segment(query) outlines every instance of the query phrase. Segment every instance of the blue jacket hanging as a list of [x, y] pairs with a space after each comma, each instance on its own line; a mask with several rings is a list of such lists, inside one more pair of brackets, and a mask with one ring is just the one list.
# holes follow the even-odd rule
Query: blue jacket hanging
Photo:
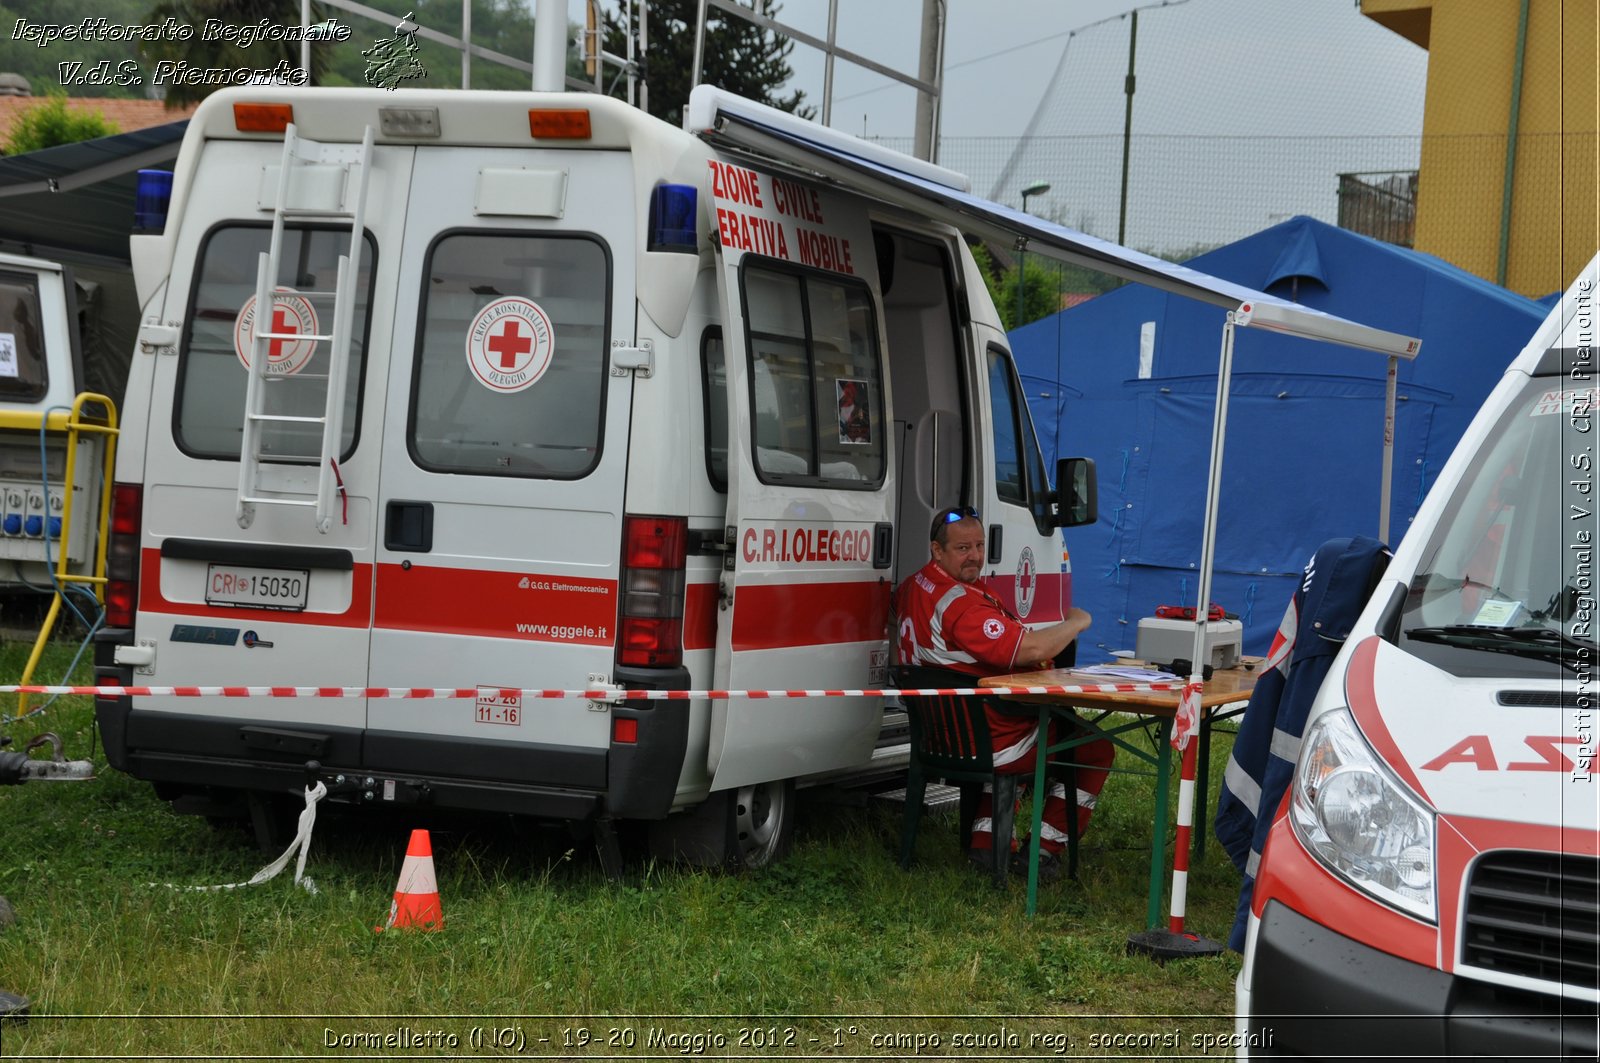
[[1227, 768], [1214, 822], [1217, 837], [1244, 877], [1229, 946], [1242, 951], [1257, 867], [1274, 815], [1293, 774], [1308, 708], [1390, 557], [1385, 544], [1365, 536], [1329, 540], [1315, 552], [1285, 614], [1239, 727]]

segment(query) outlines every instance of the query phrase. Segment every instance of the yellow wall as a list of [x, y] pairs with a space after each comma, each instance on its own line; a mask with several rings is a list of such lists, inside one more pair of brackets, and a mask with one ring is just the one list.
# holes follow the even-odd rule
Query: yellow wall
[[[1491, 280], [1498, 280], [1506, 151], [1515, 66], [1517, 29], [1522, 0], [1362, 0], [1362, 13], [1429, 50], [1415, 246]], [[1563, 287], [1600, 247], [1597, 116], [1600, 106], [1600, 0], [1530, 0], [1504, 285], [1529, 295], [1543, 295]]]

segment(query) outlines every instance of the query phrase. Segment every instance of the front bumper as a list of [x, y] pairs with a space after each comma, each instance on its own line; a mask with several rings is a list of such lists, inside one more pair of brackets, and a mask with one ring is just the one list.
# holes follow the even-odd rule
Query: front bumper
[[1597, 1047], [1596, 1004], [1508, 988], [1461, 977], [1395, 957], [1334, 932], [1275, 899], [1268, 901], [1255, 930], [1248, 985], [1240, 983], [1238, 1031], [1250, 1035], [1251, 1058], [1278, 1056], [1294, 1058], [1413, 1057], [1453, 1056], [1595, 1058]]

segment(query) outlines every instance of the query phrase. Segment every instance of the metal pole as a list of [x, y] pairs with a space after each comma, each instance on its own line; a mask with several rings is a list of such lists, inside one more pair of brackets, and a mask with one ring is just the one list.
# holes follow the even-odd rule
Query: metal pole
[[1191, 673], [1185, 684], [1171, 742], [1180, 749], [1180, 791], [1168, 930], [1151, 929], [1129, 937], [1129, 948], [1164, 959], [1216, 954], [1224, 951], [1224, 945], [1184, 931], [1188, 862], [1199, 743], [1191, 732], [1203, 725], [1204, 670], [1206, 655], [1207, 614], [1211, 592], [1214, 545], [1234, 341], [1235, 312], [1229, 311], [1224, 326], [1216, 396], [1199, 577]]
[[623, 7], [626, 44], [625, 64], [627, 92], [626, 98], [630, 106], [635, 106], [637, 102], [635, 87], [636, 83], [635, 68], [635, 36], [633, 30], [633, 10], [631, 0], [624, 0]]
[[[924, 82], [937, 82], [940, 75], [940, 53], [942, 38], [942, 0], [923, 0], [922, 21], [918, 78]], [[913, 154], [918, 158], [930, 161], [934, 160], [935, 95], [918, 89]]]
[[708, 0], [699, 0], [693, 63], [693, 68], [691, 72], [691, 90], [700, 84], [703, 65], [704, 49], [706, 30]]
[[462, 89], [470, 89], [471, 57], [471, 0], [462, 0], [462, 66], [461, 85]]
[[[1017, 243], [1016, 313], [1012, 328], [1016, 329], [1021, 327], [1023, 323], [1024, 305], [1024, 269], [1026, 238], [1019, 237]], [[1026, 205], [1024, 196], [1024, 212], [1026, 212]]]
[[827, 39], [827, 48], [825, 52], [825, 62], [822, 113], [822, 125], [826, 127], [830, 124], [833, 98], [833, 78], [834, 74], [837, 20], [837, 0], [829, 0]]
[[1206, 659], [1207, 612], [1210, 603], [1215, 545], [1215, 533], [1219, 503], [1221, 475], [1234, 344], [1235, 317], [1233, 311], [1229, 311], [1224, 326], [1216, 398], [1200, 562], [1198, 599], [1192, 657], [1193, 669], [1190, 682], [1203, 681], [1203, 665]]
[[1125, 82], [1126, 102], [1118, 233], [1117, 242], [1122, 245], [1125, 241], [1128, 194], [1128, 182], [1130, 163], [1131, 120], [1135, 83], [1135, 60], [1137, 33], [1138, 10], [1131, 11], [1131, 25], [1128, 66]]
[[1386, 376], [1384, 428], [1383, 439], [1383, 461], [1381, 481], [1379, 526], [1378, 539], [1385, 544], [1389, 543], [1389, 525], [1392, 488], [1397, 389], [1397, 375], [1398, 357], [1390, 355]]
[[533, 91], [559, 92], [565, 88], [565, 58], [566, 6], [563, 0], [537, 0], [535, 15], [532, 84]]
[[1512, 77], [1510, 109], [1504, 167], [1503, 186], [1496, 282], [1502, 287], [1506, 285], [1511, 231], [1516, 151], [1519, 131], [1520, 110], [1529, 12], [1529, 0], [1521, 0], [1514, 67]]
[[311, 68], [310, 55], [310, 43], [308, 31], [310, 24], [310, 0], [301, 0], [300, 9], [300, 22], [302, 33], [300, 53], [300, 60], [301, 68], [305, 71], [309, 82]]
[[[640, 29], [639, 33], [640, 53], [643, 57], [648, 57], [648, 0], [640, 0]], [[639, 81], [639, 108], [647, 113], [649, 112], [648, 97], [648, 74]]]

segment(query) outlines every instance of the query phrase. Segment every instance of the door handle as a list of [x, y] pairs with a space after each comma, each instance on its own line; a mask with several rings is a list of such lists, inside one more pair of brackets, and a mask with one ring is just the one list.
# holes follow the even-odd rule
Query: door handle
[[991, 565], [999, 562], [1003, 553], [1003, 525], [996, 523], [989, 526], [989, 538], [987, 560]]
[[394, 551], [426, 553], [431, 551], [433, 526], [433, 506], [431, 502], [415, 501], [389, 500], [386, 507], [384, 545], [386, 549]]
[[881, 522], [876, 524], [874, 530], [872, 563], [875, 569], [883, 569], [891, 567], [893, 563], [894, 539], [894, 528], [891, 523]]

